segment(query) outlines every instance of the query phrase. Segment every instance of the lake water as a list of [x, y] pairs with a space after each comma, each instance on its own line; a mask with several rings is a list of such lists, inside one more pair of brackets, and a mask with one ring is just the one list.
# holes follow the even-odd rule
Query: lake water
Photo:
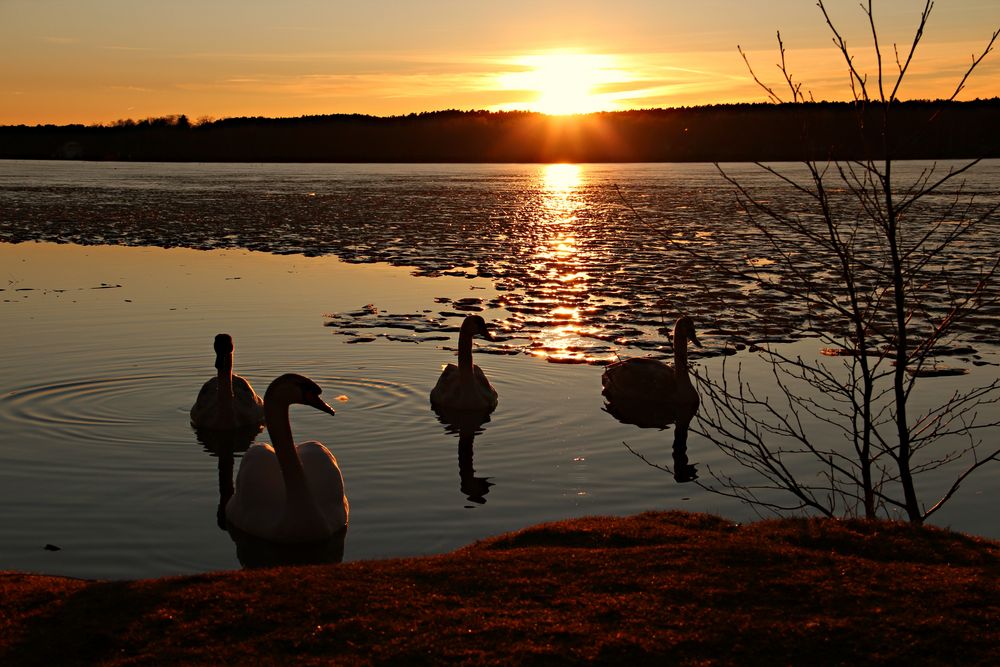
[[[436, 553], [537, 522], [591, 514], [624, 514], [653, 509], [707, 511], [744, 521], [756, 517], [748, 507], [652, 468], [628, 449], [670, 467], [672, 432], [621, 424], [601, 409], [600, 365], [620, 355], [670, 356], [665, 330], [682, 311], [695, 317], [705, 349], [695, 360], [698, 370], [716, 373], [732, 345], [772, 340], [802, 355], [816, 355], [819, 342], [796, 335], [801, 309], [698, 274], [698, 264], [677, 256], [658, 233], [693, 242], [722, 242], [737, 257], [754, 255], [754, 241], [740, 221], [732, 189], [709, 165], [198, 165], [0, 161], [0, 425], [0, 568], [89, 577], [132, 578], [236, 568], [255, 557], [218, 524], [219, 499], [240, 461], [217, 456], [189, 427], [187, 413], [201, 384], [213, 374], [212, 337], [223, 330], [235, 337], [237, 370], [262, 394], [269, 381], [284, 372], [299, 372], [319, 382], [338, 415], [292, 408], [295, 437], [322, 440], [342, 463], [352, 510], [343, 556], [348, 560]], [[500, 406], [460, 456], [458, 436], [431, 412], [427, 396], [443, 364], [453, 360], [455, 328], [469, 311], [493, 321], [503, 341], [476, 346], [476, 358], [500, 393]], [[994, 511], [1000, 487], [1000, 464], [990, 464], [969, 479], [933, 523], [1000, 539]], [[931, 398], [996, 379], [1000, 357], [995, 319], [964, 332], [974, 351], [957, 360], [969, 375], [926, 380]], [[688, 455], [700, 468], [739, 472], [710, 442], [692, 434]], [[1000, 161], [981, 164], [965, 186], [995, 203], [1000, 183]], [[952, 260], [959, 271], [997, 251], [995, 227]], [[947, 470], [921, 480], [928, 503], [947, 486]], [[740, 179], [764, 186], [760, 174], [747, 164], [728, 166]], [[761, 381], [767, 369], [745, 350], [736, 356]], [[785, 207], [798, 205], [780, 188], [770, 196]], [[639, 225], [625, 201], [660, 231]], [[742, 313], [716, 304], [747, 303]], [[913, 163], [903, 169], [914, 175], [927, 165]], [[997, 428], [983, 440], [997, 442]]]

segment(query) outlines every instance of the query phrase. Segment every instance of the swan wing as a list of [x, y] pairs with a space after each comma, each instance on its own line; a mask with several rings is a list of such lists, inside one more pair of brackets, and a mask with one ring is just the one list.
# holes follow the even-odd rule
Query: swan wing
[[473, 370], [476, 385], [479, 393], [490, 409], [495, 409], [498, 403], [498, 393], [491, 383], [482, 369], [478, 365], [474, 365]]
[[442, 371], [435, 385], [430, 394], [431, 402], [435, 404], [443, 404], [448, 400], [448, 396], [455, 391], [459, 381], [459, 374], [458, 367], [454, 364], [448, 364]]
[[631, 358], [608, 366], [602, 376], [603, 393], [608, 397], [620, 400], [650, 400], [654, 398], [661, 400], [671, 400], [677, 394], [678, 384], [672, 367], [658, 360], [647, 358]]
[[306, 480], [315, 503], [331, 528], [338, 529], [348, 524], [349, 504], [346, 495], [343, 477], [335, 456], [321, 443], [314, 441], [308, 441], [298, 445], [297, 449], [306, 476]]
[[259, 426], [264, 424], [264, 405], [263, 400], [254, 390], [248, 381], [240, 375], [233, 375], [234, 412], [239, 425], [251, 426], [255, 425]]
[[286, 506], [285, 488], [280, 466], [273, 448], [270, 444], [255, 444], [249, 448], [242, 458], [233, 493], [226, 506], [226, 517], [234, 526], [250, 534], [265, 537], [269, 535], [280, 522]]
[[204, 383], [198, 394], [195, 402], [190, 411], [190, 417], [192, 424], [198, 427], [207, 426], [211, 421], [216, 413], [217, 399], [217, 393], [218, 377], [213, 377]]
[[474, 366], [472, 380], [463, 380], [457, 366], [450, 363], [443, 371], [431, 393], [431, 402], [435, 407], [454, 410], [494, 410], [498, 403], [498, 394], [480, 367]]
[[[255, 392], [249, 382], [240, 376], [233, 375], [233, 413], [237, 427], [261, 427], [264, 422], [263, 400]], [[198, 428], [218, 428], [217, 422], [219, 409], [218, 392], [218, 377], [213, 377], [206, 382], [199, 391], [196, 401], [190, 412], [191, 423]]]

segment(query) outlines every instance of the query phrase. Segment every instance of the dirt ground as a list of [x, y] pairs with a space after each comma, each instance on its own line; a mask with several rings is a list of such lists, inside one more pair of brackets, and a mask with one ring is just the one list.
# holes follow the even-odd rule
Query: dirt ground
[[1000, 651], [1000, 543], [933, 528], [881, 522], [788, 519], [740, 525], [709, 515], [670, 512], [621, 517], [591, 517], [537, 526], [470, 545], [452, 553], [432, 557], [224, 572], [195, 576], [120, 582], [90, 581], [0, 572], [0, 664], [357, 664], [560, 664], [586, 662], [626, 664], [996, 664]]

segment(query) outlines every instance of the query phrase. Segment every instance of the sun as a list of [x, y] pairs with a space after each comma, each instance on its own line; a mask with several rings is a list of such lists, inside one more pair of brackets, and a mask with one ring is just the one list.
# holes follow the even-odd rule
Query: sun
[[613, 97], [601, 91], [603, 86], [628, 80], [611, 56], [570, 52], [557, 52], [524, 56], [514, 63], [524, 70], [503, 75], [500, 83], [505, 89], [525, 91], [533, 95], [534, 99], [527, 102], [503, 105], [508, 108], [526, 109], [552, 115], [582, 114], [616, 109]]

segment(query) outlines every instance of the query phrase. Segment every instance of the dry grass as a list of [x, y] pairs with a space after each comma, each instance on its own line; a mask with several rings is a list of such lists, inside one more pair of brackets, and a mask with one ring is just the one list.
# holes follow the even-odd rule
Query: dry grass
[[331, 566], [303, 566], [129, 582], [90, 582], [10, 573], [0, 574], [0, 664], [298, 663], [392, 663], [551, 664], [593, 662], [649, 664], [997, 664], [1000, 654], [1000, 543], [945, 531], [894, 523], [818, 520], [783, 520], [736, 526], [715, 516], [680, 513], [648, 513], [626, 518], [595, 517], [548, 524], [480, 542], [450, 554], [426, 558], [355, 562]]

